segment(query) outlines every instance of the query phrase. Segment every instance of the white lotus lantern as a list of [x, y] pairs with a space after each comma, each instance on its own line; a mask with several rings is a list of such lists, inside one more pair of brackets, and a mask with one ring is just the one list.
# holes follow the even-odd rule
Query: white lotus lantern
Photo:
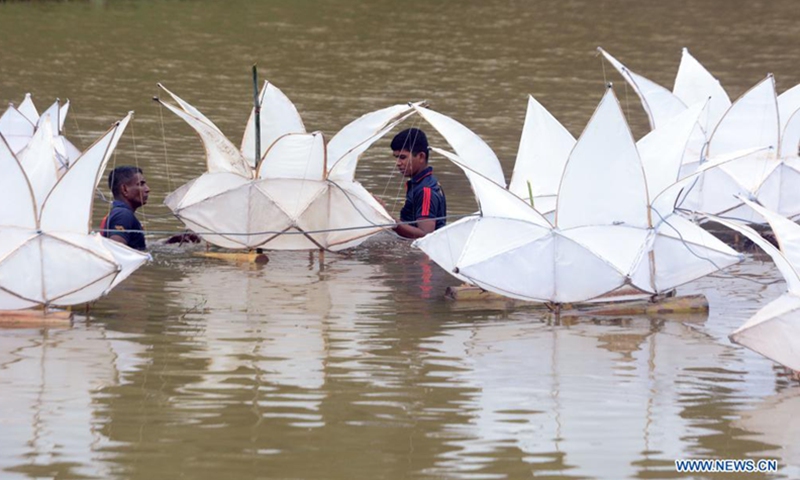
[[277, 250], [327, 249], [336, 251], [355, 246], [394, 222], [381, 204], [353, 178], [359, 158], [368, 147], [413, 113], [413, 105], [396, 105], [364, 115], [346, 126], [326, 144], [321, 132], [307, 133], [294, 105], [273, 85], [266, 82], [260, 94], [261, 159], [255, 162], [255, 115], [251, 113], [240, 149], [236, 148], [214, 124], [193, 107], [161, 86], [177, 102], [178, 106], [162, 103], [194, 128], [206, 149], [207, 173], [183, 186], [168, 196], [165, 203], [182, 222], [212, 244], [225, 248], [239, 249], [260, 247]]
[[145, 262], [150, 256], [96, 234], [89, 234], [94, 192], [109, 158], [132, 115], [127, 116], [73, 161], [65, 172], [62, 167], [48, 114], [44, 114], [42, 122], [20, 155], [16, 155], [4, 136], [0, 134], [0, 212], [0, 310], [15, 310], [44, 305], [72, 305], [92, 301], [108, 292]]
[[[614, 93], [609, 89], [566, 162], [558, 193], [554, 222], [550, 222], [527, 202], [492, 179], [492, 160], [485, 157], [475, 160], [435, 149], [465, 170], [482, 209], [479, 217], [460, 220], [416, 241], [414, 245], [420, 248], [445, 269], [486, 290], [522, 300], [561, 303], [590, 300], [628, 285], [647, 293], [661, 293], [739, 261], [737, 253], [694, 224], [674, 214], [673, 199], [680, 194], [682, 184], [675, 184], [684, 148], [703, 107], [695, 106], [641, 144], [638, 151]], [[654, 192], [648, 193], [649, 183], [653, 184]]]

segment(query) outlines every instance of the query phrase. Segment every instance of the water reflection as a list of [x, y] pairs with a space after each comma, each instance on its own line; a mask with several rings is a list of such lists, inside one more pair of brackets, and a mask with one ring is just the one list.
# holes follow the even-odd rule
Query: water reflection
[[108, 437], [102, 433], [103, 399], [108, 388], [128, 385], [133, 381], [131, 377], [141, 367], [145, 347], [138, 342], [137, 336], [98, 328], [81, 322], [73, 328], [32, 330], [27, 329], [7, 330], [0, 336], [0, 404], [2, 408], [0, 444], [0, 469], [7, 472], [35, 476], [72, 477], [110, 474], [109, 465], [101, 467], [89, 461], [98, 458], [98, 450], [109, 443]]
[[[8, 473], [143, 478], [164, 475], [214, 479], [227, 473], [247, 477], [266, 470], [308, 478], [353, 477], [364, 471], [382, 471], [395, 478], [409, 475], [457, 478], [515, 478], [535, 472], [562, 478], [618, 478], [670, 476], [675, 458], [760, 456], [785, 440], [775, 438], [770, 422], [754, 414], [737, 421], [754, 399], [771, 396], [777, 387], [770, 363], [746, 363], [747, 352], [707, 334], [719, 317], [586, 319], [562, 317], [559, 321], [536, 311], [497, 312], [451, 308], [438, 297], [449, 280], [444, 272], [429, 271], [424, 255], [405, 252], [403, 243], [381, 238], [351, 256], [329, 255], [321, 270], [317, 258], [305, 252], [274, 254], [268, 266], [229, 263], [159, 251], [152, 271], [100, 303], [90, 318], [67, 330], [13, 330], [1, 332], [0, 382], [4, 431], [2, 468]], [[141, 293], [160, 290], [156, 305]], [[751, 263], [742, 268], [755, 273], [765, 267]]]
[[320, 270], [316, 253], [291, 253], [275, 255], [267, 267], [202, 263], [186, 271], [186, 277], [165, 288], [180, 293], [186, 310], [183, 327], [190, 337], [191, 350], [185, 353], [185, 358], [205, 361], [206, 366], [199, 379], [180, 390], [191, 398], [193, 393], [199, 404], [218, 405], [227, 394], [233, 402], [241, 400], [240, 392], [231, 391], [231, 384], [241, 380], [248, 384], [255, 414], [261, 418], [279, 417], [288, 420], [292, 426], [309, 427], [320, 425], [319, 405], [324, 396], [320, 391], [326, 382], [326, 364], [332, 360], [350, 360], [351, 368], [358, 369], [360, 358], [369, 340], [369, 327], [357, 328], [358, 313], [375, 307], [387, 290], [381, 281], [380, 266], [329, 256]]
[[[445, 386], [457, 378], [460, 385], [471, 387], [479, 393], [459, 406], [470, 413], [470, 421], [446, 425], [450, 444], [459, 448], [437, 462], [431, 473], [460, 472], [463, 478], [490, 477], [500, 472], [511, 478], [519, 478], [527, 472], [568, 477], [617, 478], [668, 476], [674, 471], [673, 459], [704, 457], [743, 457], [760, 453], [765, 446], [744, 441], [727, 419], [756, 393], [732, 363], [731, 347], [722, 346], [692, 325], [670, 319], [578, 320], [559, 325], [548, 322], [512, 321], [455, 327], [423, 344], [432, 352], [430, 362], [449, 368], [430, 377], [431, 384]], [[707, 438], [724, 434], [728, 440], [724, 448]]]
[[735, 427], [752, 433], [747, 435], [757, 441], [766, 443], [770, 445], [761, 455], [771, 458], [778, 458], [785, 467], [783, 473], [795, 479], [800, 473], [800, 448], [796, 442], [797, 433], [800, 429], [800, 422], [796, 413], [800, 410], [800, 389], [795, 385], [784, 387], [776, 394], [766, 398], [753, 409], [743, 413], [741, 418], [733, 423]]

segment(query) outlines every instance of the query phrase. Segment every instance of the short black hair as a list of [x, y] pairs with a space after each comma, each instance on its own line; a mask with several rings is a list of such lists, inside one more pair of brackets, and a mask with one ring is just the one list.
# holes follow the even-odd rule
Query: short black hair
[[398, 133], [393, 139], [391, 143], [391, 149], [394, 151], [408, 150], [414, 155], [415, 155], [421, 152], [426, 154], [426, 162], [429, 157], [429, 146], [426, 134], [421, 130], [417, 128], [409, 128]]
[[120, 189], [121, 185], [128, 184], [137, 174], [143, 174], [142, 169], [138, 167], [125, 165], [127, 166], [120, 166], [111, 171], [108, 178], [108, 184], [112, 193], [115, 197], [120, 194]]

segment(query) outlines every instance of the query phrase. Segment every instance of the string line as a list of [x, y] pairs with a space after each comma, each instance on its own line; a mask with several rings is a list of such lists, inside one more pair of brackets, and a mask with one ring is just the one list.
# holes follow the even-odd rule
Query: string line
[[[192, 232], [201, 235], [240, 236], [282, 235], [295, 235], [299, 234], [304, 235], [317, 234], [377, 228], [390, 228], [400, 224], [407, 224], [416, 223], [416, 221], [409, 221], [407, 222], [379, 223], [372, 223], [365, 225], [312, 230], [297, 231], [272, 231], [250, 232], [245, 233], [239, 232], [230, 232], [200, 231], [192, 230]], [[156, 230], [126, 230], [126, 232], [137, 233], [142, 233], [149, 236], [160, 235], [172, 235], [185, 233], [185, 230], [178, 231]], [[473, 212], [473, 214], [449, 215], [438, 217], [430, 217], [432, 220], [473, 217], [481, 215]], [[94, 232], [111, 232], [116, 231], [109, 229], [95, 229]]]

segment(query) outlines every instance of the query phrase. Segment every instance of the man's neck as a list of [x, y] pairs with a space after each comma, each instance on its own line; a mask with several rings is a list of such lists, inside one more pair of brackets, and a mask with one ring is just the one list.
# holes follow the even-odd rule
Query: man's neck
[[413, 174], [413, 175], [408, 179], [412, 181], [416, 181], [420, 180], [421, 176], [430, 168], [430, 166], [426, 164], [425, 166], [418, 171]]
[[130, 201], [124, 198], [119, 197], [115, 197], [114, 200], [123, 203], [134, 212], [138, 209], [138, 205], [136, 206], [132, 205]]

